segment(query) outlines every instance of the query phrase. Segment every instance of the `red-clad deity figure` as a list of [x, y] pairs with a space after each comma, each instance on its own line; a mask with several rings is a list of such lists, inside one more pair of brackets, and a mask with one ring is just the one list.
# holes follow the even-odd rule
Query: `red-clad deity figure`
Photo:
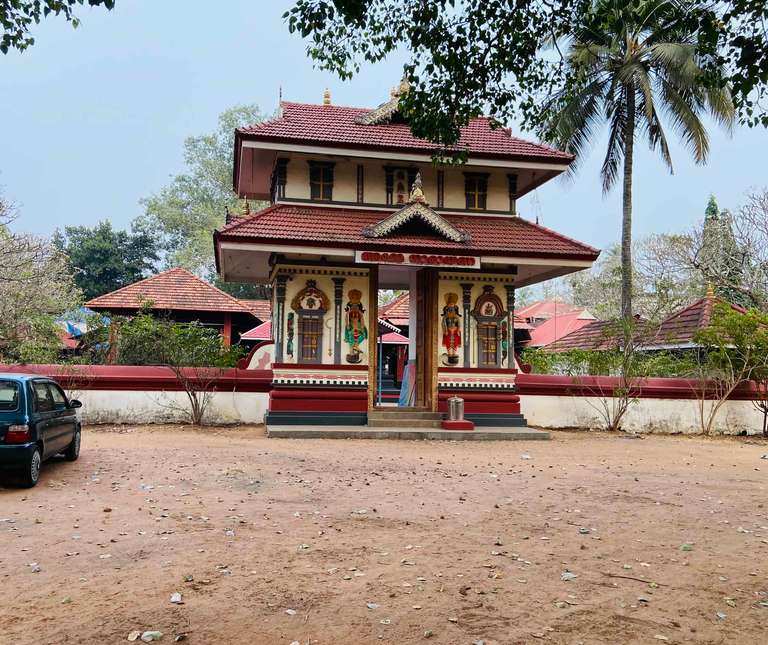
[[458, 303], [458, 295], [454, 293], [445, 293], [445, 304], [442, 311], [442, 332], [443, 330], [442, 345], [446, 349], [447, 359], [448, 365], [457, 365], [459, 360], [458, 353], [461, 344], [460, 315]]

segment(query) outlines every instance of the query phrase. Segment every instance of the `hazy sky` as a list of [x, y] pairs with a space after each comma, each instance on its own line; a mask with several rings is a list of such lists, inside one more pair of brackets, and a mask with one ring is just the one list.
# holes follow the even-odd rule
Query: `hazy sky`
[[[313, 69], [299, 36], [289, 34], [280, 16], [291, 0], [224, 0], [214, 3], [201, 0], [118, 0], [115, 11], [78, 9], [83, 24], [76, 30], [60, 19], [49, 19], [33, 30], [38, 42], [29, 50], [0, 57], [0, 184], [5, 196], [21, 208], [17, 227], [45, 235], [66, 224], [92, 224], [104, 218], [123, 228], [142, 210], [138, 200], [160, 189], [182, 167], [182, 142], [186, 136], [214, 130], [218, 113], [235, 104], [256, 103], [267, 113], [275, 109], [280, 85], [285, 99], [319, 103], [327, 85], [336, 104], [374, 106], [388, 97], [389, 88], [399, 80], [401, 60], [388, 60], [346, 83]], [[746, 190], [768, 185], [766, 170], [767, 130], [738, 128], [731, 137], [712, 127], [712, 155], [708, 166], [698, 168], [679, 145], [673, 145], [676, 174], [671, 176], [656, 157], [642, 149], [635, 164], [635, 235], [684, 229], [702, 215], [710, 191], [723, 207], [737, 208]], [[554, 180], [523, 199], [518, 206], [522, 215], [601, 248], [618, 239], [620, 222], [620, 192], [616, 189], [604, 199], [598, 177], [603, 142], [599, 141], [574, 178]]]

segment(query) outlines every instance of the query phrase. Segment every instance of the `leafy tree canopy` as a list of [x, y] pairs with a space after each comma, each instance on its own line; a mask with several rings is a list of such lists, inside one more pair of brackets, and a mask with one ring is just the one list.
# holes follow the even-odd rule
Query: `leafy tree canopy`
[[22, 51], [34, 44], [35, 40], [29, 33], [29, 28], [34, 24], [38, 24], [42, 19], [52, 15], [57, 16], [61, 15], [75, 27], [79, 26], [79, 21], [72, 11], [78, 5], [102, 6], [110, 10], [114, 7], [114, 0], [4, 0], [0, 5], [0, 22], [3, 32], [0, 42], [0, 52], [7, 54], [12, 48]]
[[[414, 133], [447, 146], [458, 141], [458, 128], [473, 117], [486, 112], [505, 122], [518, 117], [528, 129], [535, 129], [541, 121], [542, 100], [575, 80], [556, 44], [587, 26], [608, 30], [610, 17], [607, 12], [596, 12], [593, 0], [543, 0], [525, 3], [509, 0], [298, 0], [284, 16], [290, 30], [308, 39], [307, 51], [321, 69], [331, 70], [346, 80], [359, 71], [363, 62], [378, 62], [396, 50], [406, 50], [408, 58], [403, 70], [412, 88], [400, 102]], [[682, 30], [696, 35], [697, 54], [707, 61], [708, 83], [712, 88], [730, 85], [743, 122], [768, 125], [768, 112], [759, 100], [765, 97], [768, 80], [768, 43], [765, 32], [768, 9], [764, 0], [670, 0], [661, 7], [666, 31]], [[612, 0], [612, 13], [634, 14], [644, 12], [648, 0]]]
[[149, 310], [140, 312], [135, 316], [128, 319], [115, 318], [118, 329], [118, 342], [117, 363], [124, 365], [163, 365], [171, 367], [186, 367], [217, 368], [234, 367], [242, 354], [242, 349], [238, 347], [225, 347], [221, 335], [218, 330], [203, 325], [197, 321], [190, 323], [179, 323], [153, 315]]
[[0, 197], [0, 362], [46, 362], [55, 360], [61, 348], [54, 319], [63, 312], [82, 303], [82, 295], [74, 283], [69, 266], [64, 255], [47, 240], [23, 233], [14, 233], [9, 226], [15, 216], [13, 208]]
[[75, 282], [87, 299], [101, 295], [135, 282], [143, 278], [155, 269], [155, 264], [159, 259], [157, 246], [152, 236], [144, 231], [132, 231], [114, 230], [109, 221], [103, 221], [91, 228], [83, 226], [65, 227], [64, 232], [57, 231], [54, 237], [54, 243], [67, 257], [74, 273]]
[[[158, 193], [141, 201], [146, 211], [134, 222], [137, 228], [151, 233], [159, 241], [167, 266], [180, 266], [210, 280], [215, 280], [212, 233], [224, 224], [227, 212], [241, 214], [243, 206], [232, 189], [232, 172], [235, 129], [262, 121], [265, 117], [256, 105], [244, 105], [231, 108], [220, 115], [217, 129], [211, 133], [187, 138], [184, 144], [185, 171], [172, 178], [171, 182]], [[217, 282], [216, 286], [241, 297], [260, 297], [261, 291], [254, 285], [238, 285]]]

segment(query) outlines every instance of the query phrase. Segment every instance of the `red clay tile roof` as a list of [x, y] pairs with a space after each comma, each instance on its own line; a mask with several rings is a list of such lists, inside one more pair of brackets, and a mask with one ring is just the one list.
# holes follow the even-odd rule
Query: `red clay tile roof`
[[240, 302], [257, 318], [263, 321], [269, 320], [271, 317], [271, 300], [253, 299], [239, 299]]
[[596, 320], [562, 337], [553, 343], [547, 345], [542, 349], [552, 352], [561, 352], [573, 350], [601, 350], [614, 349], [619, 345], [620, 327], [616, 321], [602, 321]]
[[693, 338], [696, 332], [707, 327], [710, 323], [715, 305], [722, 303], [729, 304], [736, 311], [742, 312], [746, 311], [739, 306], [728, 303], [713, 295], [708, 295], [677, 312], [676, 312], [661, 323], [654, 337], [645, 343], [655, 346], [676, 346], [694, 344]]
[[255, 327], [240, 335], [240, 340], [272, 340], [271, 325], [271, 320], [262, 323]]
[[[708, 295], [671, 315], [655, 328], [649, 322], [642, 322], [639, 326], [636, 341], [641, 349], [671, 349], [695, 346], [694, 337], [696, 332], [707, 327], [710, 323], [714, 306], [725, 301], [712, 295]], [[557, 352], [575, 349], [587, 350], [606, 349], [619, 346], [622, 332], [619, 324], [614, 321], [595, 321], [561, 338], [554, 343], [547, 345], [544, 349]], [[744, 308], [730, 304], [735, 311], [744, 312]]]
[[544, 322], [533, 328], [530, 334], [530, 341], [526, 346], [533, 347], [540, 347], [549, 345], [557, 341], [571, 333], [588, 325], [597, 319], [584, 309], [576, 309], [578, 310], [550, 317]]
[[382, 335], [380, 342], [383, 344], [409, 344], [409, 339], [401, 334], [396, 332], [389, 332]]
[[[432, 154], [437, 149], [434, 143], [413, 136], [408, 125], [397, 123], [374, 125], [363, 125], [355, 122], [355, 118], [372, 110], [363, 108], [281, 102], [282, 116], [237, 130], [238, 137], [252, 140], [311, 145], [362, 148]], [[567, 164], [573, 160], [573, 156], [545, 145], [530, 142], [512, 135], [508, 128], [491, 128], [492, 119], [484, 117], [474, 119], [462, 129], [458, 148], [468, 149], [470, 156], [530, 160]]]
[[174, 268], [93, 299], [86, 303], [87, 307], [98, 310], [131, 309], [139, 309], [145, 301], [152, 300], [154, 309], [171, 311], [178, 310], [217, 312], [250, 313], [249, 309], [237, 299], [227, 294], [182, 268]]
[[544, 300], [532, 303], [516, 310], [516, 315], [524, 319], [548, 319], [556, 315], [561, 315], [574, 312], [574, 311], [583, 312], [584, 308], [574, 305], [554, 300]]
[[217, 240], [277, 243], [290, 243], [318, 246], [338, 245], [347, 248], [379, 249], [390, 250], [394, 247], [405, 252], [423, 252], [427, 249], [466, 255], [481, 254], [494, 254], [504, 256], [530, 256], [590, 260], [596, 259], [599, 254], [598, 250], [519, 217], [500, 217], [444, 215], [445, 219], [470, 234], [471, 238], [467, 243], [453, 242], [432, 232], [422, 234], [410, 232], [396, 232], [384, 238], [371, 239], [363, 236], [362, 229], [381, 220], [384, 215], [383, 211], [348, 209], [308, 205], [276, 204], [255, 214], [235, 220], [218, 231], [216, 235]]
[[[392, 323], [398, 325], [409, 325], [409, 293], [405, 292], [387, 304], [379, 307], [379, 317]], [[515, 313], [514, 320], [514, 325], [516, 329], [532, 330], [535, 329]]]
[[388, 303], [379, 307], [378, 313], [379, 317], [394, 324], [408, 325], [410, 313], [409, 310], [409, 292], [406, 291]]

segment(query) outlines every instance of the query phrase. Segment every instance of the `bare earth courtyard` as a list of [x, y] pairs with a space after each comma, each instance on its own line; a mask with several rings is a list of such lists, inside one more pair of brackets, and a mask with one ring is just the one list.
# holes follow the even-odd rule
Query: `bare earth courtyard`
[[[767, 443], [757, 439], [647, 438], [554, 432], [551, 442], [458, 443], [355, 440], [266, 440], [262, 429], [109, 428], [86, 428], [80, 461], [48, 463], [36, 489], [0, 488], [0, 590], [0, 642], [5, 643], [120, 643], [134, 631], [160, 630], [163, 642], [218, 643], [486, 643], [765, 643], [768, 614], [768, 574]], [[170, 602], [177, 591], [183, 604]]]

